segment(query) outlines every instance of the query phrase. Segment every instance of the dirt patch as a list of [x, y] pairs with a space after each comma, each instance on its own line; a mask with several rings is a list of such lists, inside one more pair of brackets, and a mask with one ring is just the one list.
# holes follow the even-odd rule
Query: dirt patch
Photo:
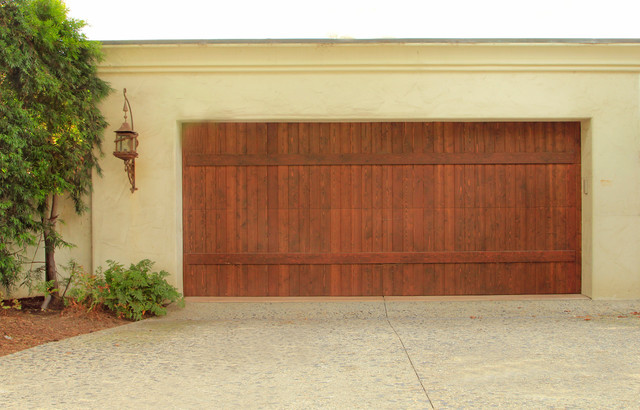
[[[105, 311], [95, 311], [88, 312], [80, 306], [70, 306], [66, 307], [61, 303], [50, 304], [48, 311], [40, 311], [43, 297], [19, 299], [23, 309], [0, 309], [0, 356], [2, 356], [42, 344], [125, 324], [130, 322], [124, 319], [120, 319]], [[4, 301], [5, 306], [11, 306], [12, 301]]]

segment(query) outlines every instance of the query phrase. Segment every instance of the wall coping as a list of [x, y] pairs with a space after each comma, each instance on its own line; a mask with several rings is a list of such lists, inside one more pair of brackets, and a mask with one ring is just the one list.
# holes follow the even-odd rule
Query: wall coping
[[267, 72], [293, 73], [310, 72], [390, 72], [469, 71], [502, 72], [506, 71], [535, 72], [625, 72], [640, 73], [640, 40], [492, 40], [405, 40], [273, 40], [131, 41], [103, 42], [105, 59], [99, 66], [100, 73], [222, 73]]
[[540, 38], [416, 38], [378, 38], [371, 39], [331, 38], [322, 39], [306, 38], [293, 38], [291, 39], [168, 39], [146, 40], [110, 40], [100, 41], [105, 45], [143, 45], [188, 44], [635, 44], [640, 43], [640, 39], [628, 38]]

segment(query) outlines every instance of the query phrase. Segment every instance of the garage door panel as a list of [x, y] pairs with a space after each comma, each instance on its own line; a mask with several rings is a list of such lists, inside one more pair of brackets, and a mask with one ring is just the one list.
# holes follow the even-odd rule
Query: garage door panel
[[192, 296], [349, 296], [390, 295], [438, 295], [447, 294], [458, 295], [554, 293], [566, 289], [570, 276], [566, 275], [572, 264], [560, 263], [549, 263], [529, 264], [524, 263], [488, 264], [424, 264], [332, 265], [246, 265], [238, 266], [216, 265], [191, 265], [185, 272], [185, 291]]
[[[580, 291], [579, 247], [579, 123], [422, 123], [256, 124], [212, 123], [187, 125], [184, 130], [183, 187], [185, 270], [185, 294], [254, 295], [463, 294], [506, 293], [572, 293]], [[241, 274], [227, 272], [227, 266], [239, 266]]]
[[185, 263], [192, 265], [245, 265], [249, 264], [264, 265], [327, 265], [372, 264], [428, 264], [443, 263], [447, 264], [484, 263], [536, 263], [575, 262], [578, 253], [573, 250], [517, 250], [515, 251], [446, 251], [424, 252], [333, 252], [329, 253], [291, 252], [254, 252], [232, 253], [225, 252], [209, 253], [191, 253], [185, 255]]
[[[370, 204], [363, 204], [364, 208], [341, 208], [333, 210], [322, 219], [323, 213], [319, 208], [267, 208], [267, 202], [257, 199], [240, 203], [241, 209], [236, 209], [237, 199], [221, 202], [213, 201], [198, 205], [187, 211], [185, 221], [191, 222], [189, 232], [195, 229], [194, 240], [201, 241], [203, 235], [199, 230], [205, 226], [209, 250], [244, 249], [245, 237], [249, 236], [250, 250], [255, 251], [273, 251], [285, 249], [304, 252], [310, 250], [312, 240], [316, 251], [324, 238], [323, 231], [329, 225], [333, 229], [334, 250], [352, 246], [357, 252], [364, 248], [363, 242], [371, 251], [374, 236], [381, 236], [385, 239], [375, 251], [427, 250], [448, 226], [442, 227], [442, 222], [447, 225], [454, 221], [453, 230], [455, 237], [454, 250], [491, 250], [499, 246], [495, 238], [503, 237], [501, 219], [507, 220], [507, 249], [568, 249], [575, 230], [575, 209], [567, 207], [549, 207], [489, 208], [485, 207], [467, 208], [453, 208], [454, 216], [448, 219], [443, 214], [451, 210], [435, 208], [387, 208], [374, 212]], [[281, 232], [287, 234], [286, 247], [277, 241]], [[201, 224], [202, 216], [202, 207], [206, 208], [206, 224]]]

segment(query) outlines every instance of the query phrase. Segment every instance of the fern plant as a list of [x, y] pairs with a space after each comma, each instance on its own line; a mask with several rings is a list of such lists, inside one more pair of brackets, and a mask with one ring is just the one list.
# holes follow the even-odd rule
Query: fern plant
[[113, 261], [107, 261], [108, 267], [104, 272], [104, 288], [101, 292], [102, 301], [106, 307], [115, 312], [118, 316], [133, 320], [140, 320], [146, 315], [166, 315], [166, 310], [164, 306], [168, 303], [177, 302], [182, 305], [184, 304], [182, 296], [177, 290], [164, 279], [170, 274], [163, 270], [159, 272], [152, 272], [153, 261], [146, 259], [136, 264], [131, 264], [127, 270], [123, 265]]
[[69, 265], [71, 272], [69, 278], [71, 288], [68, 293], [69, 297], [65, 302], [82, 305], [90, 309], [104, 306], [120, 317], [136, 321], [140, 320], [147, 316], [166, 314], [165, 306], [176, 301], [180, 306], [184, 306], [184, 300], [176, 288], [169, 284], [165, 278], [169, 275], [166, 271], [152, 272], [153, 261], [146, 259], [125, 268], [122, 264], [109, 260], [107, 269], [98, 268], [95, 273], [87, 273], [78, 265], [74, 263]]

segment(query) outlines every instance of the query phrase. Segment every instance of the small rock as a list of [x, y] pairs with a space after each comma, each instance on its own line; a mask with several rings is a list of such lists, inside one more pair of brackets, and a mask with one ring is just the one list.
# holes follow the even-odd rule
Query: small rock
[[11, 336], [5, 335], [4, 338], [8, 340], [12, 340], [13, 338]]

